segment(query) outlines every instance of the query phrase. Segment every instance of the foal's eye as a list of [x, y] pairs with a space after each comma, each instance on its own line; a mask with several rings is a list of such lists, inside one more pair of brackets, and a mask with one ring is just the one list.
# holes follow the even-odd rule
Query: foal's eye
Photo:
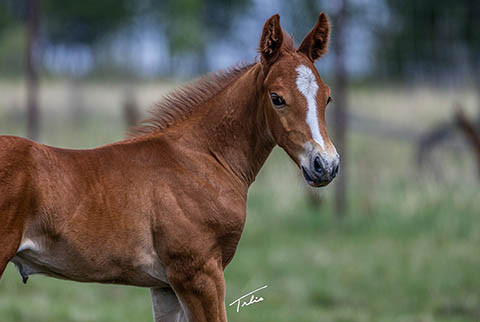
[[332, 98], [330, 95], [327, 100], [326, 106], [327, 105], [334, 100]]
[[271, 93], [271, 98], [272, 102], [276, 108], [280, 108], [284, 107], [286, 103], [284, 99], [282, 97], [275, 93]]

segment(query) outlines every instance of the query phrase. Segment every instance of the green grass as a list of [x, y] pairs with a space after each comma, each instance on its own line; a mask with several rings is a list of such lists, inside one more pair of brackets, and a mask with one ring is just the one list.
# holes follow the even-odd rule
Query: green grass
[[[266, 301], [244, 309], [238, 313], [230, 311], [232, 321], [478, 321], [480, 317], [480, 280], [478, 276], [480, 258], [476, 256], [480, 240], [478, 208], [478, 187], [472, 186], [466, 191], [465, 187], [448, 187], [449, 192], [429, 194], [416, 182], [397, 182], [397, 186], [386, 192], [391, 197], [375, 199], [378, 203], [367, 212], [361, 209], [361, 202], [353, 190], [351, 196], [351, 208], [347, 218], [340, 222], [336, 220], [330, 204], [330, 193], [325, 198], [327, 204], [319, 210], [313, 208], [302, 198], [291, 200], [288, 206], [276, 204], [279, 196], [272, 196], [262, 181], [252, 190], [246, 229], [235, 259], [226, 273], [229, 290], [235, 290], [235, 295], [244, 293], [266, 283], [270, 286], [262, 292]], [[264, 172], [274, 172], [274, 164]]]
[[[265, 301], [243, 308], [237, 313], [233, 307], [227, 307], [229, 321], [238, 322], [275, 321], [368, 322], [467, 321], [478, 322], [480, 318], [480, 210], [479, 186], [473, 171], [471, 156], [464, 152], [441, 151], [441, 159], [436, 159], [444, 174], [444, 179], [433, 177], [429, 168], [419, 170], [414, 163], [414, 147], [409, 144], [383, 140], [352, 133], [349, 138], [349, 165], [348, 170], [349, 207], [347, 217], [339, 221], [332, 206], [334, 184], [319, 191], [322, 201], [321, 207], [314, 208], [305, 196], [305, 188], [297, 169], [280, 149], [275, 150], [249, 193], [247, 223], [235, 257], [226, 271], [227, 291], [226, 305], [244, 294], [267, 284], [266, 289], [259, 292]], [[119, 321], [152, 321], [149, 293], [147, 289], [118, 286], [74, 283], [33, 275], [25, 286], [12, 264], [0, 282], [0, 322], [36, 321], [42, 322]], [[122, 138], [124, 129], [119, 113], [94, 111], [80, 124], [73, 124], [67, 113], [48, 113], [41, 142], [68, 147], [91, 147]], [[0, 128], [2, 133], [24, 135], [24, 120], [0, 107]], [[399, 98], [393, 93], [379, 93], [370, 88], [372, 105]], [[361, 101], [366, 92], [352, 93], [352, 101]], [[409, 123], [408, 113], [402, 110], [402, 122]], [[426, 109], [433, 109], [427, 103], [435, 99], [426, 98]]]

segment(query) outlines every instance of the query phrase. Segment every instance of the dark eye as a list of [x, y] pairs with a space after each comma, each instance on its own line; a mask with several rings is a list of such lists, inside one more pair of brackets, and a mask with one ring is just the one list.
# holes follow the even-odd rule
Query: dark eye
[[272, 102], [276, 108], [280, 108], [285, 106], [286, 102], [285, 101], [282, 97], [275, 93], [271, 93], [271, 98]]
[[332, 98], [330, 95], [327, 100], [326, 106], [327, 105], [334, 100]]

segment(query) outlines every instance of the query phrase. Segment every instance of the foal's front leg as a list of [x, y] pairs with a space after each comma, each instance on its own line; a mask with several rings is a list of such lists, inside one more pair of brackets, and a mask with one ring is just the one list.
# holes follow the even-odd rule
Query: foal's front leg
[[[22, 211], [17, 210], [17, 205], [12, 200], [6, 199], [8, 200], [0, 200], [0, 280], [8, 263], [15, 255], [21, 242], [23, 232], [23, 228], [26, 217]], [[0, 198], [3, 198], [6, 194], [1, 194], [6, 191], [0, 188]]]
[[183, 309], [187, 316], [189, 322], [227, 322], [225, 306], [225, 283], [222, 265], [218, 260], [212, 260], [206, 262], [202, 267], [197, 269], [194, 272], [182, 273], [171, 271], [168, 277], [170, 282], [182, 305]]

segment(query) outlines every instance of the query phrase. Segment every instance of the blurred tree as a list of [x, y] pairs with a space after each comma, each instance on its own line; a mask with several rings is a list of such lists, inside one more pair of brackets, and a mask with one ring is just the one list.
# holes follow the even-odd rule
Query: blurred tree
[[[455, 1], [441, 0], [384, 0], [390, 13], [390, 17], [385, 24], [378, 29], [377, 66], [388, 78], [396, 77], [402, 80], [420, 80], [432, 82], [456, 82], [462, 85], [472, 83], [476, 89], [478, 112], [477, 128], [480, 130], [480, 0], [459, 0]], [[447, 141], [456, 131], [454, 124], [448, 122], [436, 126], [426, 131], [419, 141], [417, 156], [419, 163], [427, 160], [434, 147]]]
[[378, 62], [382, 62], [381, 66], [389, 77], [393, 75], [403, 78], [422, 77], [431, 80], [450, 78], [460, 71], [462, 62], [467, 61], [480, 90], [480, 18], [480, 2], [476, 0], [459, 0], [455, 1], [441, 0], [384, 0], [390, 12], [390, 19], [378, 29], [379, 39], [377, 49]]
[[120, 26], [128, 23], [135, 12], [134, 3], [130, 1], [114, 0], [85, 0], [81, 1], [69, 0], [43, 0], [43, 8], [44, 22], [42, 26], [43, 36], [48, 43], [59, 44], [76, 44], [91, 45], [100, 40], [106, 35], [111, 33], [117, 31]]
[[24, 55], [25, 49], [25, 28], [21, 25], [13, 24], [3, 30], [3, 32], [0, 32], [0, 39], [1, 43], [0, 48], [0, 74], [2, 77], [11, 76], [17, 76], [19, 72], [23, 70], [25, 61]]
[[[41, 13], [40, 0], [28, 0], [22, 1], [4, 0], [0, 5], [0, 36], [5, 36], [7, 30], [15, 29], [15, 26], [23, 22], [25, 27], [24, 57], [25, 76], [26, 84], [27, 136], [32, 139], [39, 139], [40, 118], [38, 104], [38, 72], [36, 55], [38, 48], [39, 23]], [[9, 52], [0, 52], [4, 55], [8, 57]], [[17, 50], [19, 49], [16, 45], [13, 49]], [[15, 56], [22, 56], [16, 52]], [[8, 43], [13, 44], [10, 40]]]
[[315, 22], [320, 12], [325, 10], [324, 7], [324, 1], [314, 0], [304, 0], [299, 2], [289, 1], [282, 2], [282, 8], [284, 12], [289, 13], [282, 17], [282, 24], [284, 20], [291, 27], [290, 31], [292, 32], [295, 37], [296, 42], [300, 42], [303, 38], [309, 32], [313, 26], [311, 23], [297, 23], [300, 21], [305, 21]]
[[140, 120], [140, 111], [139, 111], [135, 95], [133, 88], [129, 86], [125, 89], [125, 93], [123, 103], [123, 111], [125, 123], [127, 129], [138, 125]]
[[[204, 73], [208, 70], [207, 47], [212, 40], [216, 40], [227, 35], [231, 36], [230, 31], [235, 16], [237, 16], [252, 4], [252, 0], [231, 0], [227, 1], [221, 0], [151, 0], [151, 4], [147, 6], [154, 14], [160, 24], [164, 28], [168, 42], [170, 57], [176, 57], [183, 58], [184, 55], [194, 55], [196, 59], [196, 67], [194, 72], [198, 74]], [[175, 68], [176, 63], [172, 63], [170, 68]]]
[[27, 85], [28, 137], [38, 138], [39, 126], [39, 116], [37, 99], [38, 93], [38, 76], [41, 48], [57, 46], [76, 48], [93, 48], [107, 37], [123, 31], [142, 19], [157, 18], [160, 33], [165, 32], [171, 57], [179, 57], [178, 61], [186, 56], [194, 57], [193, 73], [202, 73], [208, 70], [207, 44], [212, 40], [214, 33], [216, 38], [228, 35], [234, 17], [240, 10], [248, 7], [252, 0], [141, 0], [133, 2], [126, 0], [86, 0], [82, 1], [68, 0], [1, 0], [0, 5], [0, 36], [3, 31], [8, 30], [15, 24], [23, 24], [26, 30], [25, 53], [25, 66]]
[[31, 139], [36, 140], [39, 138], [40, 124], [40, 118], [38, 102], [38, 71], [36, 57], [36, 53], [38, 49], [38, 36], [40, 17], [40, 0], [26, 0], [26, 12], [27, 34], [26, 51], [25, 55], [26, 61], [26, 71], [27, 99], [27, 136]]
[[[43, 0], [43, 10], [44, 22], [42, 26], [44, 44], [47, 46], [60, 46], [76, 48], [87, 48], [91, 50], [94, 46], [104, 41], [106, 37], [110, 36], [118, 31], [123, 27], [131, 24], [136, 12], [135, 3], [127, 0], [104, 0], [100, 1], [92, 0], [75, 1], [75, 0]], [[72, 66], [69, 70], [71, 80], [72, 88], [70, 100], [70, 105], [75, 124], [81, 123], [85, 118], [86, 114], [82, 88], [83, 84], [82, 77], [83, 71], [76, 66]]]
[[[74, 48], [79, 46], [83, 46], [92, 49], [108, 37], [117, 33], [125, 32], [128, 28], [137, 25], [139, 21], [156, 21], [156, 25], [149, 25], [165, 35], [170, 57], [175, 57], [171, 69], [175, 68], [185, 58], [192, 58], [194, 73], [202, 73], [208, 71], [207, 45], [212, 41], [230, 35], [231, 28], [234, 18], [251, 5], [253, 0], [140, 0], [136, 1], [120, 0], [104, 0], [100, 1], [90, 0], [79, 1], [69, 0], [42, 0], [41, 13], [40, 17], [42, 22], [38, 35], [41, 46], [62, 46]], [[0, 32], [6, 29], [12, 20], [26, 22], [26, 5], [28, 1], [3, 0], [0, 4]]]
[[334, 120], [335, 126], [334, 131], [335, 145], [337, 150], [340, 155], [341, 163], [341, 169], [335, 187], [335, 207], [336, 213], [339, 218], [343, 218], [346, 214], [348, 208], [347, 187], [347, 142], [346, 137], [348, 129], [348, 103], [347, 94], [348, 78], [346, 64], [346, 27], [347, 23], [349, 6], [347, 0], [338, 0], [339, 4], [338, 10], [333, 17], [333, 21], [335, 29], [335, 34], [332, 46], [335, 52], [334, 71], [334, 98]]
[[7, 6], [9, 3], [5, 1], [6, 2], [0, 2], [0, 34], [6, 30], [13, 22], [12, 16], [8, 14], [8, 6]]
[[25, 64], [27, 95], [27, 137], [38, 140], [40, 128], [40, 116], [38, 104], [38, 69], [40, 44], [72, 44], [79, 43], [89, 45], [93, 44], [106, 34], [113, 31], [130, 16], [129, 7], [121, 1], [111, 0], [96, 1], [88, 0], [83, 1], [39, 0], [28, 0], [22, 1], [4, 0], [0, 5], [0, 32], [4, 31], [15, 23], [22, 22], [26, 25]]
[[16, 13], [18, 10], [19, 5], [13, 1], [9, 0], [4, 0], [0, 2], [0, 74], [4, 76], [7, 75], [14, 75], [24, 68], [25, 34], [25, 29], [21, 22], [18, 18]]

